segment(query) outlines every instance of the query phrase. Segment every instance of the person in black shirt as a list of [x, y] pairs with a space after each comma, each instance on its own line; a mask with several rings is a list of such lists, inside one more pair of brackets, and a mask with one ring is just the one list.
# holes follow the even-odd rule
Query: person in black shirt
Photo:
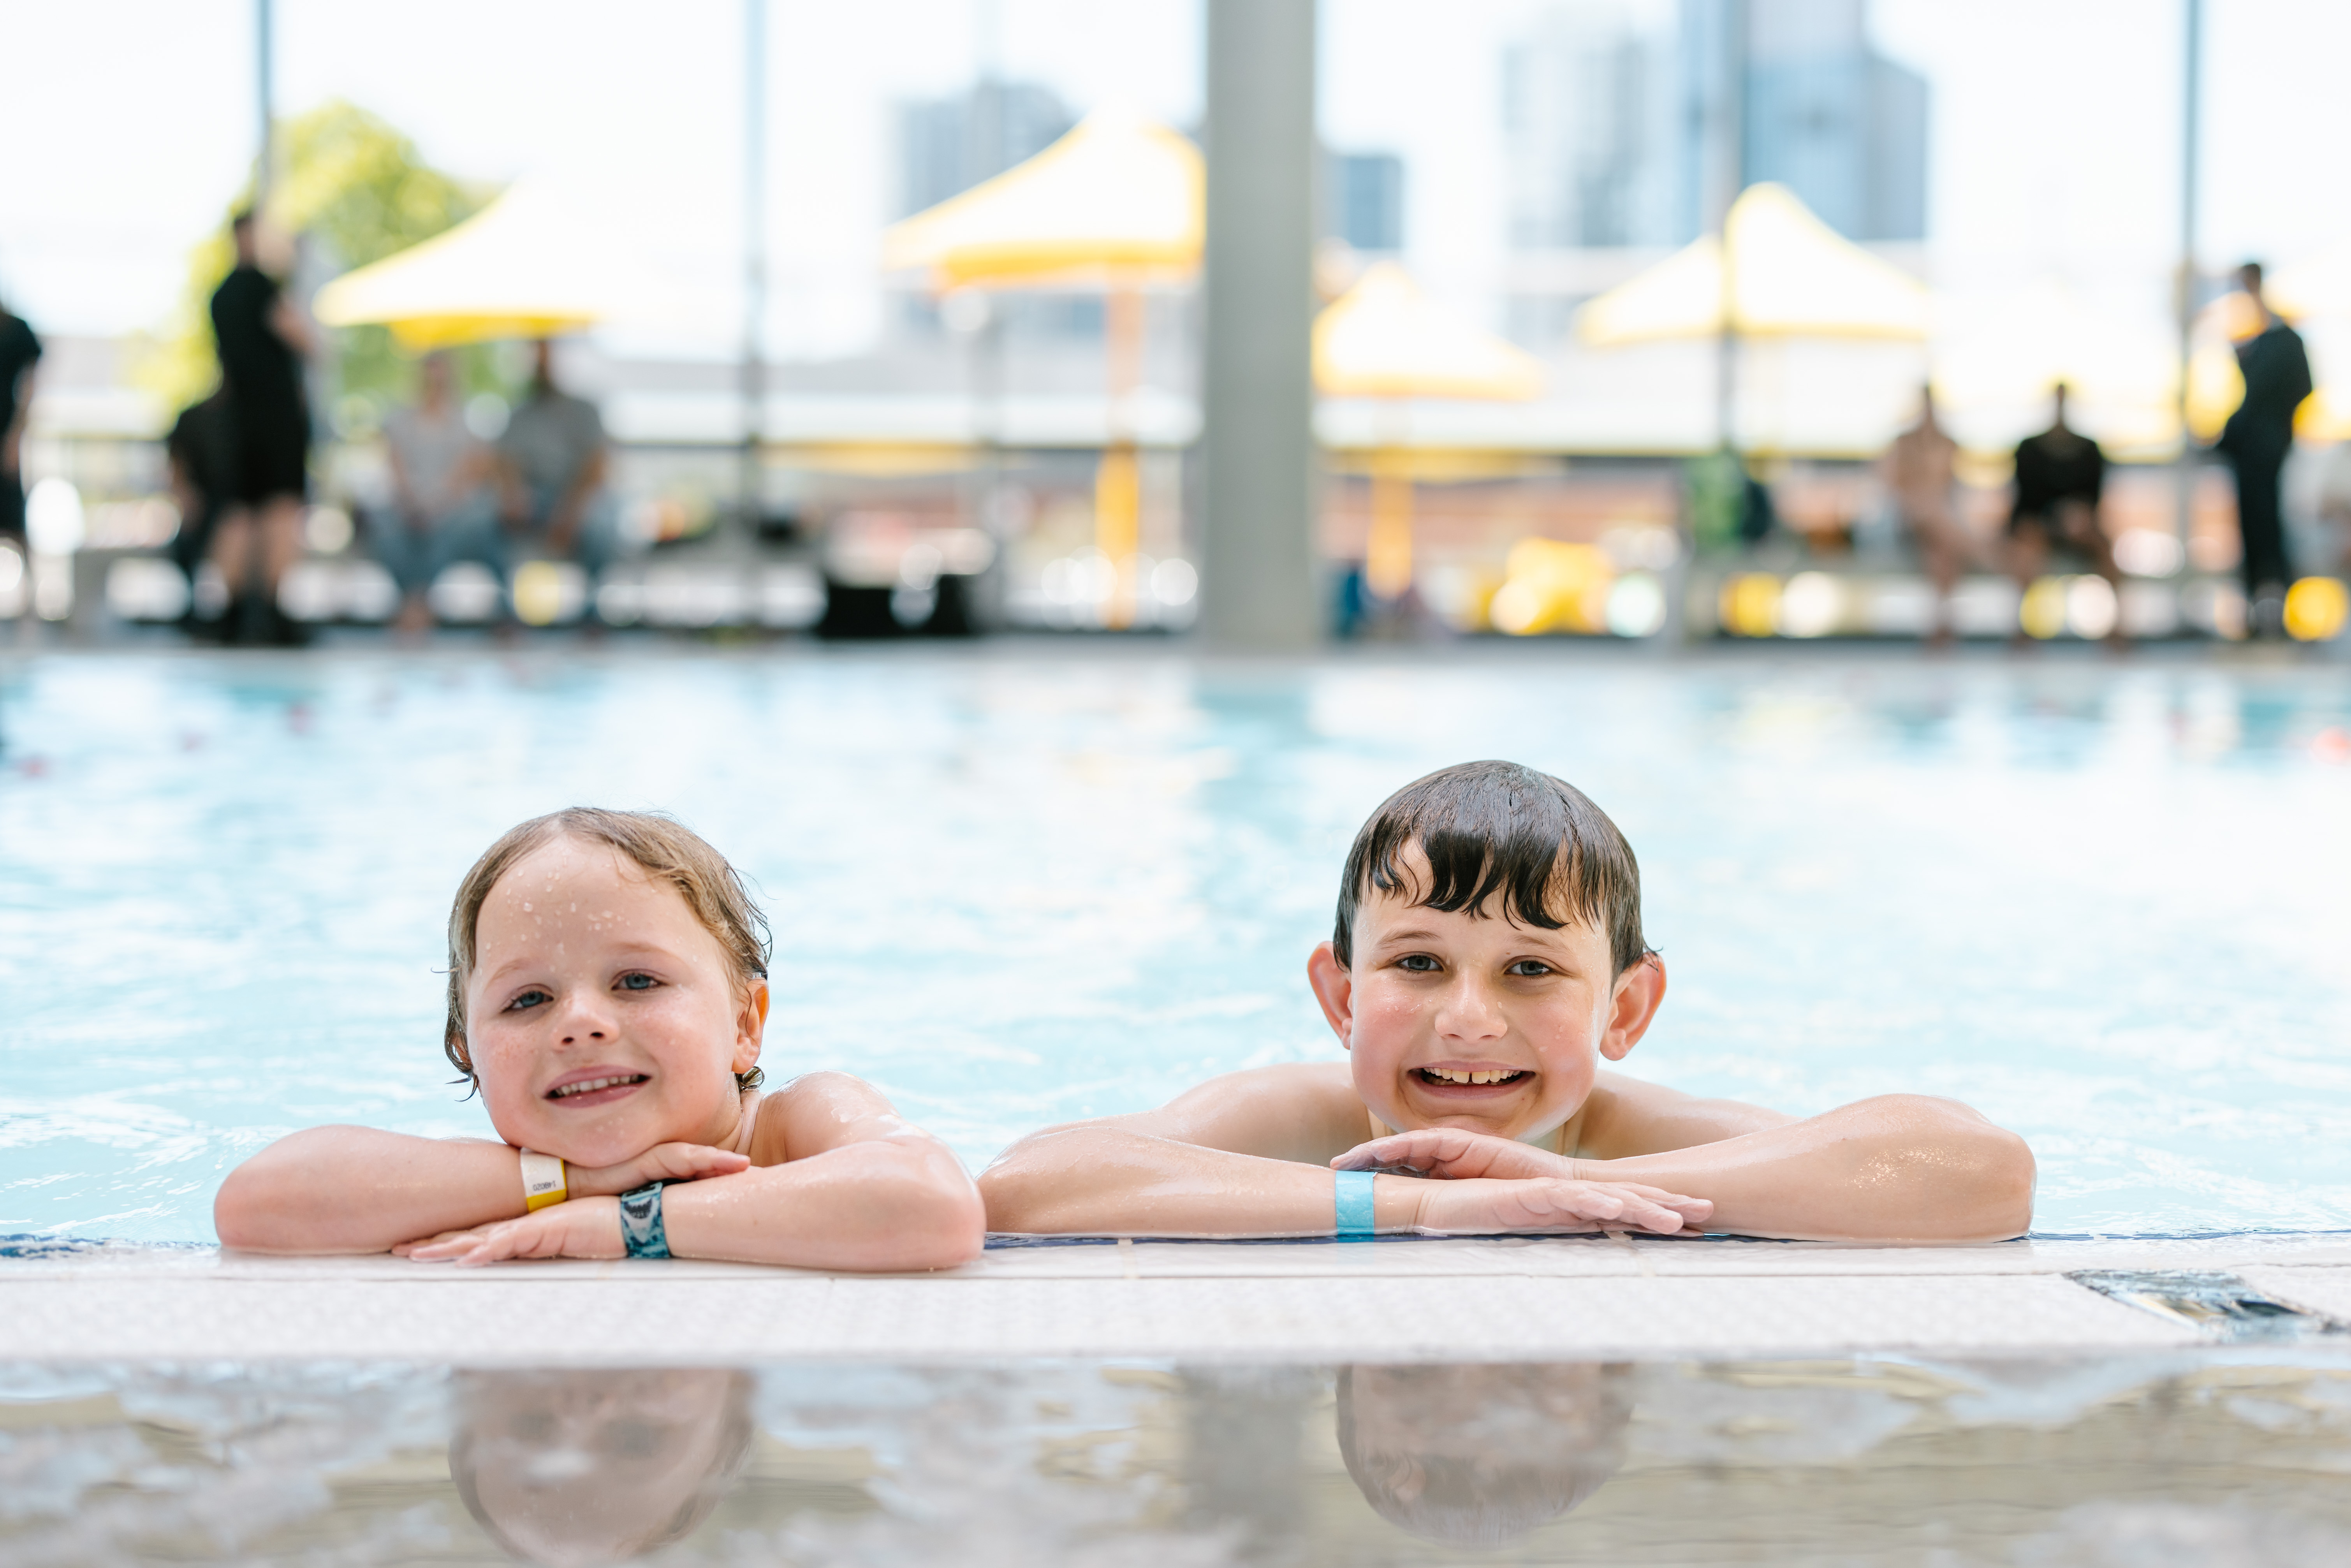
[[[2069, 427], [2066, 415], [2068, 387], [2061, 382], [2054, 390], [2054, 418], [2050, 429], [2023, 440], [2015, 451], [2014, 498], [2008, 528], [2010, 569], [2022, 591], [2045, 572], [2053, 553], [2062, 549], [2079, 556], [2120, 592], [2120, 574], [2099, 516], [2107, 461], [2096, 442]], [[2124, 640], [2118, 623], [2107, 641], [2119, 645]], [[2022, 643], [2022, 631], [2012, 641]]]
[[310, 346], [308, 330], [274, 280], [257, 264], [255, 214], [246, 210], [232, 219], [238, 263], [212, 297], [210, 307], [225, 394], [226, 449], [233, 454], [229, 495], [213, 529], [213, 557], [243, 610], [237, 619], [247, 640], [295, 641], [294, 629], [278, 610], [276, 592], [286, 571], [299, 558], [310, 431], [300, 366]]
[[[210, 550], [218, 523], [236, 486], [239, 462], [225, 391], [216, 390], [209, 397], [183, 410], [164, 440], [171, 490], [181, 517], [180, 527], [170, 546], [172, 558], [193, 583]], [[192, 592], [190, 609], [183, 623], [190, 633], [202, 637], [234, 635], [239, 628], [224, 619], [225, 607], [215, 602], [208, 606]]]
[[2263, 272], [2260, 263], [2247, 262], [2239, 271], [2240, 285], [2259, 313], [2262, 329], [2235, 348], [2244, 386], [2244, 398], [2226, 423], [2215, 445], [2235, 470], [2241, 547], [2241, 566], [2248, 609], [2248, 625], [2257, 635], [2281, 632], [2284, 587], [2293, 578], [2280, 512], [2280, 474], [2293, 444], [2294, 413], [2313, 391], [2313, 379], [2303, 339], [2270, 309], [2262, 295]]
[[21, 467], [22, 435], [26, 423], [33, 390], [34, 368], [43, 353], [42, 344], [26, 323], [0, 304], [0, 538], [14, 538], [21, 549], [26, 540], [26, 497]]

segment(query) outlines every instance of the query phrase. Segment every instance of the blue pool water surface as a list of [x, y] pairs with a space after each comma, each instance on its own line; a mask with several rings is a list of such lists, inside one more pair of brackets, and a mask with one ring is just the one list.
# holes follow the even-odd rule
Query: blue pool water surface
[[1167, 653], [1014, 648], [982, 651], [340, 653], [307, 658], [52, 654], [0, 667], [0, 1231], [209, 1240], [211, 1194], [231, 1165], [291, 1128], [352, 1120], [436, 1136], [488, 1133], [439, 1054], [444, 917], [456, 879], [500, 830], [572, 801], [673, 810], [753, 877], [776, 927], [770, 1072], [831, 1065], [867, 1075], [977, 1165], [1040, 1123], [1146, 1107], [1216, 1071], [1339, 1054], [1302, 982], [1304, 955], [1328, 931], [1339, 863], [1355, 826], [1388, 790], [1446, 762], [1505, 755], [1568, 777], [1614, 815], [1643, 860], [1648, 934], [1670, 964], [1671, 997], [1629, 1072], [1807, 1113], [1868, 1094], [1912, 1089], [1962, 1097], [2029, 1137], [2040, 1158], [2039, 1230], [2120, 1234], [2351, 1227], [2351, 693], [2340, 667], [2241, 668], [2180, 662], [1929, 664], [1869, 654], [1686, 663], [1541, 649], [1273, 667], [1208, 665]]

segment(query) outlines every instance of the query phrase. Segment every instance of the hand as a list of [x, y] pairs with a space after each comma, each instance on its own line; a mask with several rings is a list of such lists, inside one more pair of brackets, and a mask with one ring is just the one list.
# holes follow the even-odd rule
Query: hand
[[584, 1197], [618, 1196], [655, 1181], [688, 1181], [736, 1174], [749, 1168], [750, 1161], [743, 1155], [699, 1144], [674, 1142], [657, 1145], [632, 1159], [605, 1167], [588, 1169], [567, 1166], [567, 1191], [574, 1201]]
[[607, 1197], [575, 1198], [524, 1216], [394, 1246], [392, 1253], [421, 1262], [453, 1261], [462, 1266], [479, 1266], [511, 1259], [617, 1259], [625, 1255], [617, 1198]]
[[1521, 1179], [1550, 1177], [1582, 1179], [1578, 1162], [1506, 1138], [1450, 1128], [1427, 1128], [1388, 1135], [1362, 1144], [1330, 1162], [1333, 1169], [1351, 1170], [1383, 1168], [1445, 1180], [1482, 1178]]
[[1468, 1234], [1507, 1232], [1591, 1233], [1604, 1230], [1637, 1230], [1666, 1235], [1698, 1229], [1711, 1214], [1713, 1203], [1635, 1184], [1542, 1177], [1520, 1179], [1472, 1178], [1427, 1182], [1418, 1199], [1414, 1228], [1425, 1234]]

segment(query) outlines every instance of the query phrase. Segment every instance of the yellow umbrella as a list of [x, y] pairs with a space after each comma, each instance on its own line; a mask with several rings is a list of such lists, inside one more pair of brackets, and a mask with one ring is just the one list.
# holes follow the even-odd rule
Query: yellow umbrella
[[[1313, 328], [1312, 359], [1315, 385], [1323, 395], [1395, 400], [1434, 398], [1523, 401], [1541, 395], [1544, 383], [1543, 367], [1531, 354], [1458, 317], [1424, 295], [1402, 265], [1384, 261], [1370, 268], [1351, 289], [1322, 312]], [[1374, 454], [1373, 465], [1373, 521], [1366, 550], [1365, 580], [1373, 593], [1386, 600], [1400, 597], [1412, 582], [1413, 470], [1394, 439]]]
[[585, 329], [612, 314], [624, 301], [610, 236], [595, 233], [547, 188], [525, 182], [511, 188], [483, 211], [436, 236], [333, 280], [319, 291], [313, 305], [318, 319], [329, 326], [387, 325], [400, 345], [413, 351], [497, 339], [552, 336]]
[[1313, 366], [1316, 387], [1326, 396], [1524, 400], [1541, 395], [1545, 382], [1541, 365], [1531, 355], [1461, 319], [1426, 297], [1400, 263], [1384, 261], [1369, 268], [1351, 289], [1320, 314], [1313, 329]]
[[1928, 288], [1904, 272], [1836, 234], [1784, 186], [1767, 183], [1750, 186], [1734, 202], [1726, 221], [1730, 276], [1726, 288], [1723, 240], [1708, 235], [1583, 307], [1577, 327], [1585, 342], [1600, 347], [1734, 333], [1740, 337], [1832, 337], [1921, 340], [1929, 335], [1929, 298]]
[[1052, 145], [1014, 168], [890, 227], [883, 236], [884, 267], [925, 269], [939, 292], [967, 287], [1063, 287], [1184, 280], [1199, 266], [1205, 235], [1205, 177], [1199, 152], [1180, 133], [1120, 109], [1098, 110]]
[[1205, 240], [1205, 173], [1198, 150], [1182, 134], [1120, 108], [1096, 110], [1057, 142], [1012, 169], [890, 227], [883, 236], [883, 264], [893, 270], [922, 268], [935, 289], [1102, 287], [1109, 291], [1105, 322], [1112, 433], [1096, 476], [1096, 547], [1118, 570], [1107, 621], [1116, 627], [1133, 619], [1140, 524], [1140, 476], [1134, 441], [1116, 426], [1124, 401], [1140, 381], [1144, 329], [1143, 289], [1148, 284], [1184, 281], [1197, 272]]

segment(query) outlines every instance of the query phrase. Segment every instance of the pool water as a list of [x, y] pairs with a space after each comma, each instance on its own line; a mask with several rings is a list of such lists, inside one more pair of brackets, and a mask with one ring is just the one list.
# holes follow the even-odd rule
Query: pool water
[[0, 1367], [0, 1558], [28, 1563], [592, 1563], [616, 1561], [873, 1568], [944, 1563], [1032, 1568], [1366, 1568], [1458, 1563], [2026, 1564], [2155, 1568], [2190, 1563], [2329, 1568], [2351, 1557], [2351, 1368], [2339, 1359], [2270, 1354], [1959, 1363], [1909, 1358], [1509, 1365], [1202, 1366], [1150, 1363], [454, 1371], [433, 1367]]
[[1613, 813], [1643, 860], [1648, 935], [1669, 962], [1671, 997], [1626, 1071], [1804, 1113], [1907, 1089], [1959, 1096], [2028, 1136], [2040, 1158], [2039, 1230], [2133, 1234], [2351, 1228], [2351, 693], [2339, 668], [2046, 657], [2015, 663], [1813, 651], [1741, 660], [1521, 647], [1278, 665], [1216, 664], [1151, 648], [1014, 645], [960, 650], [348, 652], [298, 657], [52, 653], [0, 671], [0, 1231], [206, 1241], [212, 1192], [230, 1166], [291, 1128], [352, 1120], [437, 1136], [488, 1132], [439, 1055], [444, 920], [457, 878], [495, 835], [521, 818], [574, 801], [667, 808], [705, 833], [755, 880], [776, 927], [770, 1071], [838, 1066], [869, 1077], [977, 1165], [1036, 1124], [1150, 1106], [1212, 1071], [1338, 1054], [1301, 978], [1306, 950], [1326, 934], [1347, 840], [1387, 791], [1446, 762], [1502, 755], [1560, 773]]

